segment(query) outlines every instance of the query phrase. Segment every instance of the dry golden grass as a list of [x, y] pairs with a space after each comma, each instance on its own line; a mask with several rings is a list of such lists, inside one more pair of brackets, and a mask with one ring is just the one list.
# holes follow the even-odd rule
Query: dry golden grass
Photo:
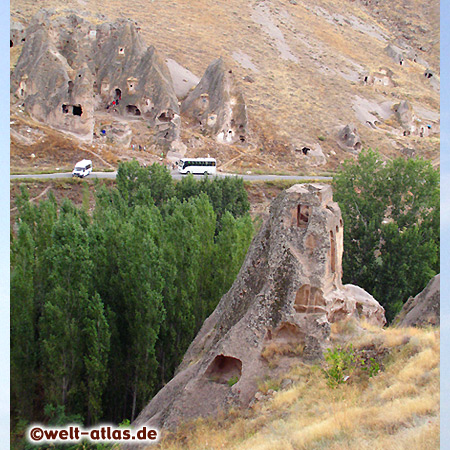
[[[275, 392], [272, 398], [256, 403], [252, 410], [236, 410], [217, 419], [202, 419], [185, 425], [175, 433], [164, 435], [159, 447], [168, 450], [233, 449], [240, 450], [307, 449], [340, 450], [383, 449], [404, 450], [433, 450], [439, 448], [439, 330], [389, 329], [382, 330], [367, 324], [363, 324], [367, 334], [352, 338], [355, 348], [368, 344], [368, 335], [375, 346], [388, 348], [390, 353], [385, 362], [385, 369], [366, 383], [356, 383], [344, 384], [335, 389], [329, 388], [320, 367], [297, 364], [286, 376], [294, 381], [288, 389]], [[279, 381], [268, 381], [261, 388], [266, 389], [268, 384], [279, 385]]]

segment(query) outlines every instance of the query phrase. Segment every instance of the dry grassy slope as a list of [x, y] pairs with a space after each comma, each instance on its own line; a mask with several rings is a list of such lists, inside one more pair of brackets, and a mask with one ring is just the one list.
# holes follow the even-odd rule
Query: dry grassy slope
[[[210, 62], [219, 56], [223, 57], [232, 68], [246, 98], [251, 125], [253, 145], [243, 151], [252, 154], [252, 166], [302, 169], [302, 160], [293, 156], [292, 145], [317, 144], [319, 135], [327, 139], [321, 143], [324, 152], [337, 151], [322, 170], [333, 168], [348, 154], [336, 148], [334, 139], [336, 127], [352, 122], [357, 125], [364, 147], [378, 148], [389, 156], [398, 156], [400, 147], [416, 148], [418, 153], [430, 158], [438, 157], [439, 142], [437, 138], [399, 137], [382, 130], [373, 130], [359, 122], [352, 107], [356, 96], [373, 100], [377, 102], [406, 100], [434, 111], [439, 112], [439, 96], [422, 76], [426, 67], [413, 62], [401, 68], [387, 56], [384, 50], [389, 39], [399, 37], [417, 46], [422, 46], [428, 50], [419, 54], [439, 74], [439, 1], [433, 0], [425, 4], [417, 0], [382, 1], [366, 6], [364, 1], [337, 0], [320, 0], [313, 3], [303, 0], [293, 4], [286, 0], [257, 1], [219, 0], [212, 2], [204, 0], [151, 1], [137, 0], [130, 2], [109, 1], [106, 9], [102, 2], [78, 0], [72, 7], [94, 15], [101, 12], [111, 19], [126, 17], [136, 19], [148, 44], [153, 44], [166, 57], [174, 59], [200, 77]], [[384, 67], [393, 70], [397, 87], [362, 86], [357, 80], [358, 74]], [[11, 0], [12, 18], [27, 20], [39, 9], [37, 3], [30, 0]], [[232, 57], [235, 52], [247, 55], [257, 70], [246, 69]], [[213, 144], [213, 152], [230, 160], [239, 149], [227, 149]], [[59, 0], [49, 0], [45, 5], [61, 11], [66, 6]], [[250, 75], [255, 83], [243, 82], [244, 75]], [[386, 40], [377, 39], [375, 35], [384, 36]]]
[[[164, 435], [161, 443], [155, 447], [167, 450], [233, 449], [240, 450], [357, 450], [365, 449], [378, 450], [435, 450], [439, 448], [439, 330], [391, 329], [383, 330], [367, 327], [366, 333], [361, 336], [356, 336], [350, 322], [346, 324], [333, 324], [332, 331], [336, 345], [345, 341], [353, 343], [355, 349], [369, 349], [374, 352], [387, 352], [380, 373], [369, 379], [354, 372], [346, 382], [335, 389], [329, 387], [320, 367], [299, 364], [276, 380], [261, 380], [259, 400], [250, 410], [232, 410], [213, 419], [201, 419], [182, 425], [175, 433]], [[276, 364], [276, 352], [272, 357], [271, 363]], [[283, 379], [293, 382], [282, 389], [287, 383]]]

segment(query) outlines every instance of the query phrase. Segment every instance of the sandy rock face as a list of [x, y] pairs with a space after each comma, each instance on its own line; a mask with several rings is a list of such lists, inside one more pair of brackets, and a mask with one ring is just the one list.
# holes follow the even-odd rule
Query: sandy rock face
[[413, 326], [420, 327], [432, 325], [435, 326], [440, 326], [440, 274], [439, 274], [432, 278], [424, 290], [414, 297], [409, 298], [403, 307], [397, 318], [397, 327], [403, 327]]
[[129, 20], [120, 20], [114, 23], [93, 24], [74, 14], [62, 17], [55, 16], [50, 12], [44, 10], [34, 17], [26, 31], [27, 38], [11, 80], [11, 90], [23, 103], [32, 117], [57, 129], [75, 134], [82, 139], [91, 140], [93, 135], [95, 111], [99, 111], [123, 117], [146, 120], [154, 129], [157, 142], [170, 144], [179, 137], [180, 120], [178, 103], [167, 66], [159, 57], [153, 47], [147, 48], [135, 23]]
[[216, 309], [206, 321], [185, 355], [176, 375], [152, 400], [135, 421], [135, 425], [147, 424], [167, 428], [194, 417], [215, 414], [218, 409], [236, 405], [247, 406], [254, 397], [259, 380], [271, 372], [265, 352], [269, 347], [275, 350], [281, 346], [291, 346], [301, 350], [299, 355], [305, 362], [321, 358], [329, 339], [330, 323], [351, 317], [365, 318], [381, 326], [385, 323], [384, 310], [370, 295], [357, 286], [342, 286], [343, 225], [339, 206], [333, 201], [331, 187], [325, 184], [296, 185], [285, 191], [272, 203], [269, 217], [253, 241], [237, 278], [228, 293], [223, 296]]
[[209, 65], [198, 85], [196, 87], [183, 102], [180, 111], [198, 122], [202, 129], [209, 131], [219, 142], [226, 143], [234, 143], [236, 142], [245, 143], [247, 130], [247, 115], [246, 106], [242, 95], [235, 86], [233, 79], [232, 71], [227, 69], [222, 59], [220, 58]]

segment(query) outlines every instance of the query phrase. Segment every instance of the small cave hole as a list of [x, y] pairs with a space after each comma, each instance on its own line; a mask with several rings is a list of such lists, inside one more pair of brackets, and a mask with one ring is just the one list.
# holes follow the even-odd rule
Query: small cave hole
[[27, 39], [23, 38], [22, 37], [21, 42], [25, 42], [26, 40]]
[[354, 145], [354, 149], [356, 150], [360, 150], [362, 145], [360, 142], [358, 142]]
[[173, 111], [169, 109], [168, 111], [164, 112], [163, 112], [158, 116], [158, 120], [162, 121], [163, 122], [170, 122], [174, 117], [174, 113]]
[[116, 88], [115, 91], [115, 95], [114, 100], [121, 100], [121, 94], [122, 94], [120, 89], [118, 88]]
[[302, 228], [306, 227], [309, 221], [309, 219], [311, 211], [311, 207], [308, 205], [302, 205], [300, 203], [297, 207], [297, 226]]
[[64, 104], [62, 106], [62, 112], [65, 114], [67, 114], [69, 111], [68, 105]]
[[140, 116], [141, 114], [140, 110], [134, 105], [127, 105], [126, 108], [126, 112], [129, 114], [137, 116]]
[[81, 116], [82, 114], [82, 109], [81, 105], [73, 105], [73, 107], [72, 111], [73, 115]]
[[240, 138], [239, 136], [240, 141], [244, 143], [245, 141], [245, 137], [241, 135]]
[[12, 40], [10, 40], [10, 47], [11, 49], [14, 45]]
[[217, 355], [209, 366], [205, 373], [206, 378], [214, 382], [222, 384], [226, 384], [230, 382], [230, 380], [237, 378], [239, 380], [241, 376], [242, 372], [242, 361], [237, 358], [222, 355]]
[[308, 152], [312, 150], [308, 147], [303, 147], [302, 149], [302, 153], [305, 155], [307, 155]]

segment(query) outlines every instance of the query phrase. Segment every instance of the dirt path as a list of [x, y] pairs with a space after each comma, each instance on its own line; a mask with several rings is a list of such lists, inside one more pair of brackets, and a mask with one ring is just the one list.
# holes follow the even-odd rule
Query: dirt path
[[[28, 201], [33, 202], [39, 199], [45, 195], [49, 190], [51, 186], [47, 186], [39, 195], [35, 197], [30, 199], [30, 200]], [[10, 208], [10, 212], [16, 211], [17, 209], [17, 207], [12, 207], [14, 208]]]

